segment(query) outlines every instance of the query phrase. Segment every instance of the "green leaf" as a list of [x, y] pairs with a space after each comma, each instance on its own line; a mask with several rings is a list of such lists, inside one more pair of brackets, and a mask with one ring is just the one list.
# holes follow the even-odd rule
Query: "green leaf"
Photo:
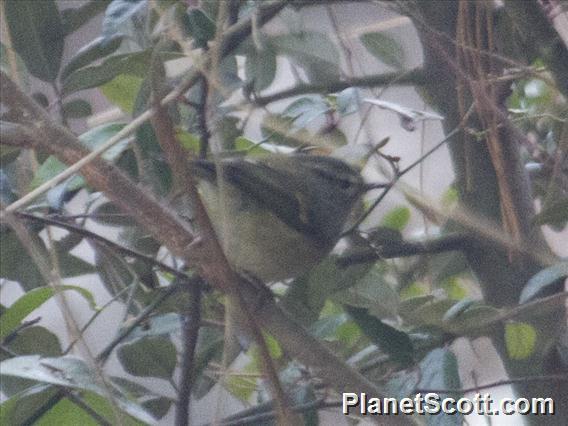
[[[105, 402], [110, 390], [108, 386], [102, 387], [98, 384], [99, 381], [95, 372], [90, 369], [81, 359], [69, 356], [54, 358], [44, 358], [34, 355], [11, 358], [0, 363], [0, 370], [2, 375], [19, 377], [74, 389], [93, 392], [104, 398]], [[154, 424], [155, 419], [143, 409], [117, 392], [113, 392], [112, 397], [114, 404], [130, 415], [148, 424]]]
[[199, 334], [194, 365], [194, 371], [197, 379], [194, 391], [195, 397], [199, 399], [206, 395], [217, 382], [203, 372], [211, 361], [219, 361], [223, 352], [224, 338], [223, 332], [216, 328], [208, 327], [202, 327]]
[[310, 273], [293, 281], [290, 285], [288, 290], [282, 301], [283, 305], [298, 321], [307, 326], [317, 320], [326, 300], [335, 293], [349, 288], [355, 285], [369, 270], [372, 265], [366, 264], [362, 264], [354, 265], [344, 268], [339, 267], [336, 262], [336, 256], [330, 256], [310, 271]]
[[396, 40], [382, 32], [375, 32], [371, 33], [367, 33], [360, 36], [360, 40], [369, 52], [385, 64], [400, 70], [404, 68], [405, 59], [404, 56], [404, 52], [402, 48]]
[[250, 400], [250, 398], [258, 389], [257, 381], [254, 375], [258, 373], [257, 364], [254, 362], [250, 362], [243, 370], [244, 375], [237, 375], [239, 374], [232, 375], [225, 381], [226, 389], [234, 396], [244, 402]]
[[368, 267], [367, 273], [354, 282], [349, 289], [330, 295], [331, 299], [341, 304], [347, 304], [355, 307], [368, 309], [370, 314], [378, 318], [393, 318], [398, 314], [399, 296], [384, 279], [386, 273], [383, 266], [379, 264], [371, 265], [366, 266]]
[[64, 29], [66, 35], [70, 34], [92, 19], [96, 17], [99, 13], [103, 11], [112, 0], [90, 0], [80, 6], [75, 8], [68, 8], [61, 11], [61, 16]]
[[[420, 371], [422, 376], [417, 387], [423, 389], [458, 389], [462, 388], [459, 373], [457, 360], [454, 354], [447, 348], [435, 349], [428, 354], [420, 363]], [[427, 424], [432, 426], [436, 425], [451, 426], [462, 426], [463, 422], [463, 417], [460, 413], [448, 414], [442, 413], [427, 416]], [[463, 395], [460, 393], [440, 395], [444, 398], [449, 396], [458, 399]]]
[[310, 81], [321, 83], [339, 80], [340, 76], [338, 61], [339, 53], [334, 43], [325, 34], [317, 32], [304, 32], [300, 33], [279, 35], [271, 38], [270, 43], [275, 49], [277, 53], [287, 56], [294, 62], [304, 69]]
[[441, 283], [441, 287], [445, 290], [448, 298], [454, 300], [460, 300], [464, 299], [467, 295], [466, 289], [462, 286], [459, 278], [455, 276], [446, 279]]
[[50, 82], [55, 81], [58, 75], [64, 46], [64, 30], [56, 3], [52, 0], [44, 0], [40, 1], [7, 1], [3, 4], [6, 19], [14, 48], [25, 63], [28, 70], [31, 74], [43, 81]]
[[154, 337], [147, 337], [136, 340], [135, 342], [122, 345], [118, 350], [117, 355], [120, 362], [126, 372], [135, 376], [142, 377], [159, 377], [167, 380], [171, 378], [175, 369], [177, 361], [176, 351], [175, 347], [169, 338], [159, 336]]
[[[79, 138], [83, 144], [90, 149], [93, 150], [106, 142], [123, 128], [125, 124], [119, 123], [111, 123], [96, 127], [82, 134]], [[42, 184], [66, 170], [67, 166], [52, 156], [49, 156], [38, 169], [30, 185], [32, 189], [36, 188]], [[122, 152], [127, 146], [128, 140], [124, 139], [102, 154], [103, 158], [109, 161], [114, 161]], [[82, 177], [76, 176], [71, 178], [66, 184], [66, 189], [69, 191], [83, 187], [86, 184]]]
[[392, 209], [382, 218], [381, 225], [394, 230], [401, 231], [406, 227], [410, 219], [410, 212], [409, 208], [403, 206], [399, 206]]
[[564, 224], [568, 221], [568, 198], [562, 198], [564, 199], [557, 200], [545, 206], [543, 210], [537, 214], [534, 218], [534, 223], [538, 225], [545, 225], [560, 226]]
[[511, 359], [516, 360], [522, 360], [530, 357], [533, 353], [535, 348], [537, 333], [534, 327], [527, 323], [515, 322], [505, 324], [505, 341], [508, 354]]
[[247, 156], [261, 155], [271, 152], [263, 148], [262, 143], [256, 142], [250, 139], [243, 136], [240, 136], [235, 139], [234, 147], [236, 151], [245, 151], [247, 154]]
[[552, 285], [557, 284], [559, 280], [568, 277], [568, 260], [551, 266], [540, 271], [529, 280], [523, 289], [520, 296], [519, 303], [523, 304], [542, 296], [550, 287]]
[[165, 314], [152, 317], [146, 322], [145, 322], [143, 327], [138, 327], [131, 332], [123, 341], [128, 342], [144, 338], [164, 336], [173, 333], [179, 332], [181, 325], [180, 314], [170, 312]]
[[79, 118], [83, 118], [92, 114], [92, 110], [91, 106], [87, 101], [80, 99], [77, 99], [70, 101], [63, 104], [62, 111], [63, 115], [67, 118], [75, 119]]
[[[19, 282], [26, 291], [42, 286], [46, 284], [35, 263], [31, 261], [25, 261], [30, 258], [27, 250], [23, 247], [16, 235], [12, 232], [5, 229], [0, 238], [0, 277]], [[92, 266], [84, 261], [74, 256], [67, 251], [59, 250], [59, 243], [55, 243], [55, 247], [58, 251], [58, 256], [60, 264], [62, 276], [66, 277], [81, 275], [94, 272]], [[34, 234], [35, 243], [44, 251], [46, 250], [43, 240]]]
[[[36, 326], [33, 326], [22, 329], [11, 339], [4, 341], [4, 346], [10, 349], [14, 353], [19, 355], [38, 354], [44, 356], [60, 356], [62, 352], [58, 337], [44, 327]], [[14, 395], [32, 386], [35, 382], [25, 379], [9, 376], [5, 376], [0, 382], [0, 388], [5, 395], [9, 397]], [[8, 356], [1, 353], [0, 360], [8, 359]]]
[[259, 92], [269, 86], [274, 80], [277, 67], [277, 61], [276, 54], [272, 47], [267, 44], [259, 51], [252, 43], [247, 50], [245, 64], [245, 75], [247, 83], [254, 83], [253, 88], [255, 92]]
[[214, 38], [216, 31], [216, 27], [215, 22], [200, 9], [192, 8], [186, 15], [184, 21], [186, 30], [194, 38], [194, 44], [196, 48], [204, 48], [207, 46], [207, 42]]
[[399, 308], [399, 314], [404, 320], [410, 324], [418, 326], [425, 326], [429, 325], [436, 326], [441, 326], [443, 323], [443, 318], [447, 311], [454, 305], [454, 301], [450, 300], [437, 300], [432, 296], [421, 296], [402, 301]]
[[100, 65], [87, 66], [79, 69], [68, 75], [63, 81], [62, 94], [67, 95], [74, 92], [86, 89], [97, 87], [109, 82], [119, 75], [124, 74], [132, 75], [144, 78], [150, 66], [151, 58], [151, 51], [141, 51], [141, 52], [121, 54], [106, 58]]
[[[5, 425], [19, 425], [30, 424], [29, 420], [32, 415], [37, 409], [45, 404], [56, 395], [57, 389], [51, 386], [42, 384], [36, 385], [21, 392], [4, 401], [0, 406], [0, 424]], [[5, 376], [1, 378], [3, 380], [10, 376]]]
[[61, 80], [63, 80], [75, 71], [115, 52], [121, 45], [123, 38], [124, 37], [119, 35], [110, 38], [98, 37], [80, 49], [75, 54], [63, 68], [61, 74]]
[[447, 332], [457, 335], [466, 335], [471, 337], [486, 336], [495, 331], [495, 326], [492, 322], [497, 320], [501, 314], [500, 310], [492, 306], [482, 305], [477, 302], [472, 302], [464, 299], [453, 306], [447, 311], [443, 318], [442, 328]]
[[[18, 54], [14, 50], [15, 63], [12, 62], [7, 53], [7, 49], [4, 43], [0, 41], [0, 69], [13, 79], [17, 77], [21, 89], [27, 92], [31, 89], [30, 82], [30, 77], [25, 64]], [[32, 93], [32, 97], [34, 97], [35, 93]], [[0, 145], [1, 149], [5, 145]]]
[[156, 419], [160, 419], [166, 415], [174, 402], [170, 399], [165, 397], [158, 397], [143, 401], [141, 404], [144, 409], [152, 414]]
[[[125, 127], [125, 123], [108, 123], [95, 127], [80, 135], [79, 138], [83, 145], [92, 150], [94, 150], [105, 143], [119, 132]], [[120, 142], [119, 142], [102, 154], [102, 158], [108, 161], [115, 161], [127, 146], [127, 139], [124, 139]]]
[[404, 367], [411, 365], [413, 361], [414, 348], [408, 335], [405, 333], [385, 323], [367, 312], [367, 310], [350, 306], [346, 306], [347, 311], [368, 338], [384, 353], [389, 355], [391, 359], [399, 363]]
[[54, 357], [62, 355], [61, 345], [57, 336], [46, 328], [39, 326], [31, 326], [18, 331], [17, 336], [6, 345], [18, 355], [38, 354], [43, 356]]
[[113, 297], [121, 294], [120, 300], [126, 303], [129, 296], [122, 291], [132, 285], [136, 281], [136, 277], [127, 263], [123, 256], [111, 248], [100, 244], [94, 243], [95, 259], [95, 263], [97, 272], [106, 289]]
[[110, 226], [131, 226], [133, 222], [131, 216], [124, 214], [114, 203], [110, 202], [106, 202], [99, 205], [91, 212], [90, 218], [95, 222]]
[[[34, 178], [30, 184], [32, 190], [34, 189], [63, 172], [68, 167], [54, 156], [51, 156], [46, 159], [36, 171]], [[81, 188], [86, 184], [83, 178], [79, 176], [72, 176], [63, 183], [57, 186], [63, 187], [67, 191], [72, 191]]]
[[339, 313], [325, 316], [319, 319], [311, 325], [309, 329], [312, 334], [317, 337], [321, 339], [331, 340], [336, 337], [336, 333], [338, 328], [342, 325], [349, 321], [348, 315], [343, 312]]
[[[68, 425], [95, 426], [101, 425], [90, 414], [73, 402], [66, 398], [64, 398], [43, 415], [33, 426]], [[81, 400], [102, 417], [111, 423], [113, 420], [119, 424], [126, 426], [145, 426], [147, 423], [135, 419], [123, 413], [116, 411], [116, 405], [111, 401], [93, 392], [85, 391], [81, 393]], [[148, 417], [148, 412], [132, 403], [129, 403], [131, 410], [140, 410], [141, 416]]]
[[[29, 291], [12, 304], [2, 315], [0, 325], [0, 340], [4, 339], [10, 333], [17, 328], [23, 319], [48, 300], [55, 295], [54, 289], [50, 287], [41, 287]], [[87, 290], [81, 287], [69, 285], [64, 285], [60, 287], [62, 291], [73, 290], [82, 295], [89, 304], [92, 309], [97, 309], [93, 295]]]
[[127, 113], [132, 114], [134, 110], [135, 103], [142, 84], [144, 80], [142, 77], [126, 74], [121, 74], [104, 84], [99, 88], [100, 90], [110, 102], [117, 106], [123, 111]]
[[0, 277], [10, 280], [19, 282], [26, 291], [46, 284], [43, 279], [39, 271], [34, 263], [29, 261], [29, 255], [13, 231], [4, 230], [0, 237]]

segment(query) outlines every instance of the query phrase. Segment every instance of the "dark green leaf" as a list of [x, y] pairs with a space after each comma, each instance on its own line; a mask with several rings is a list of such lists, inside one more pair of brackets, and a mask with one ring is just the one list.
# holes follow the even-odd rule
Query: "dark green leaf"
[[145, 410], [152, 414], [156, 419], [160, 419], [166, 415], [174, 401], [168, 398], [164, 397], [159, 397], [157, 398], [149, 399], [141, 403]]
[[92, 114], [92, 110], [91, 106], [87, 101], [80, 99], [76, 99], [63, 104], [62, 111], [63, 115], [67, 118], [75, 119], [79, 118], [83, 118]]
[[419, 326], [424, 326], [429, 325], [438, 326], [442, 324], [445, 313], [454, 305], [454, 301], [448, 300], [437, 300], [432, 296], [423, 296], [409, 299], [402, 301], [399, 308], [399, 315], [406, 321], [411, 324]]
[[[44, 356], [60, 356], [62, 352], [58, 337], [45, 328], [38, 326], [31, 326], [18, 331], [17, 335], [8, 342], [4, 342], [5, 346], [15, 353], [19, 355], [38, 354]], [[0, 386], [3, 393], [7, 396], [11, 396], [28, 388], [36, 382], [25, 379], [10, 376], [6, 376], [0, 382]], [[1, 361], [8, 357], [0, 355]]]
[[314, 32], [304, 32], [302, 33], [281, 35], [273, 37], [270, 41], [271, 45], [275, 47], [277, 54], [282, 54], [287, 56], [305, 70], [310, 81], [319, 83], [339, 80], [340, 75], [339, 71], [338, 60], [339, 54], [335, 45], [325, 34]]
[[146, 337], [138, 340], [132, 343], [122, 345], [118, 350], [118, 359], [125, 370], [130, 374], [140, 377], [157, 377], [165, 379], [170, 379], [175, 369], [177, 360], [175, 347], [169, 338], [157, 336], [155, 337]]
[[[46, 385], [36, 385], [13, 396], [3, 402], [0, 406], [0, 424], [5, 425], [22, 425], [29, 424], [29, 419], [38, 408], [41, 407], [53, 397], [58, 390], [54, 387]], [[1, 379], [3, 380], [9, 376], [5, 376]]]
[[253, 88], [255, 92], [259, 92], [269, 86], [273, 82], [276, 72], [277, 64], [275, 51], [269, 46], [264, 46], [263, 50], [258, 50], [252, 45], [248, 50], [246, 55], [245, 70], [245, 76], [248, 83], [254, 83]]
[[2, 204], [7, 206], [17, 199], [16, 193], [13, 191], [13, 187], [11, 183], [11, 180], [4, 170], [0, 168], [0, 201]]
[[41, 92], [36, 92], [32, 94], [32, 98], [39, 104], [43, 107], [46, 108], [49, 106], [49, 100], [45, 94]]
[[359, 280], [367, 274], [371, 266], [367, 264], [352, 265], [346, 268], [342, 268], [337, 265], [335, 256], [329, 256], [308, 274], [293, 281], [281, 303], [288, 309], [298, 321], [307, 326], [317, 320], [326, 300], [335, 293], [349, 288], [357, 284]]
[[208, 327], [201, 327], [198, 339], [194, 368], [195, 374], [197, 378], [194, 390], [195, 397], [199, 399], [206, 395], [217, 382], [207, 375], [203, 374], [203, 372], [210, 362], [215, 360], [219, 361], [223, 352], [224, 338], [223, 334], [219, 329]]
[[100, 65], [87, 66], [79, 69], [73, 72], [64, 79], [63, 84], [62, 93], [65, 95], [82, 90], [97, 87], [109, 82], [117, 76], [121, 74], [128, 74], [144, 78], [150, 65], [151, 55], [151, 51], [143, 51], [141, 52], [122, 54], [109, 57], [103, 61]]
[[93, 246], [95, 253], [95, 263], [98, 274], [108, 292], [113, 296], [117, 296], [119, 293], [122, 294], [122, 301], [126, 302], [127, 297], [122, 291], [134, 283], [136, 279], [126, 262], [121, 255], [115, 252], [112, 248], [93, 242]]
[[107, 6], [112, 0], [91, 0], [76, 8], [68, 8], [61, 11], [61, 16], [64, 29], [66, 35], [70, 34], [92, 19], [106, 8]]
[[568, 198], [564, 198], [549, 204], [540, 212], [534, 217], [534, 222], [538, 225], [544, 225], [561, 226], [568, 222]]
[[164, 194], [168, 193], [172, 183], [172, 177], [171, 170], [166, 162], [161, 148], [158, 142], [153, 128], [149, 123], [145, 123], [136, 130], [136, 139], [140, 148], [138, 158], [142, 163], [139, 167], [143, 174], [138, 178], [153, 189], [155, 193]]
[[356, 307], [369, 309], [369, 314], [381, 319], [386, 318], [393, 318], [398, 314], [399, 296], [384, 279], [385, 271], [382, 265], [376, 264], [367, 264], [367, 273], [362, 276], [356, 281], [352, 282], [352, 285], [347, 290], [341, 291], [329, 296], [338, 303], [343, 304], [347, 304]]
[[405, 61], [404, 56], [404, 51], [397, 41], [385, 34], [380, 32], [376, 32], [372, 33], [367, 33], [360, 36], [361, 41], [368, 51], [385, 64], [398, 69], [403, 69]]
[[[420, 363], [421, 379], [417, 387], [421, 389], [461, 389], [461, 383], [457, 361], [455, 356], [448, 348], [432, 350]], [[446, 414], [441, 412], [435, 415], [429, 415], [427, 418], [427, 424], [433, 426], [443, 425], [444, 426], [462, 426], [463, 422], [463, 417], [460, 413]], [[461, 394], [452, 394], [440, 395], [441, 398], [451, 397], [458, 399], [463, 395]]]
[[412, 364], [413, 360], [414, 349], [409, 336], [405, 333], [385, 323], [374, 316], [369, 314], [366, 309], [358, 308], [350, 306], [345, 306], [347, 311], [368, 338], [384, 353], [389, 355], [392, 359], [400, 364], [403, 368]]
[[19, 282], [26, 291], [46, 284], [35, 264], [29, 260], [29, 256], [27, 252], [20, 242], [15, 233], [10, 230], [6, 230], [2, 232], [0, 240], [0, 277], [10, 280]]
[[30, 73], [41, 80], [49, 82], [55, 81], [58, 75], [64, 46], [64, 31], [57, 6], [53, 0], [32, 1], [28, 0], [4, 2], [5, 15], [14, 48], [25, 63]]
[[101, 204], [92, 211], [91, 216], [92, 220], [99, 223], [111, 226], [131, 226], [133, 222], [132, 217], [124, 214], [114, 203], [110, 202], [106, 202]]
[[559, 280], [568, 277], [568, 262], [562, 262], [544, 269], [535, 274], [526, 284], [521, 293], [519, 303], [526, 303], [538, 297], [540, 297], [549, 289], [551, 285], [557, 284]]
[[207, 46], [207, 42], [214, 38], [216, 30], [215, 22], [201, 10], [193, 7], [187, 14], [184, 21], [187, 32], [194, 38], [194, 44], [196, 48], [203, 48]]
[[120, 46], [124, 37], [119, 35], [108, 38], [98, 37], [80, 49], [69, 61], [63, 68], [61, 74], [61, 79], [63, 80], [73, 72], [113, 53], [120, 47]]

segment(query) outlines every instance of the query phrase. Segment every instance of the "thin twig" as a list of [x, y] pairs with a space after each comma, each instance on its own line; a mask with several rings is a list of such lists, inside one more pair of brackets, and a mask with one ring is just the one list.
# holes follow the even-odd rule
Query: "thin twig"
[[366, 250], [354, 253], [349, 253], [337, 259], [337, 264], [342, 267], [360, 263], [366, 263], [375, 261], [381, 259], [385, 259], [414, 256], [426, 254], [433, 254], [457, 250], [463, 250], [471, 240], [470, 236], [459, 234], [455, 235], [447, 235], [423, 241], [411, 241], [391, 242], [372, 250]]
[[188, 286], [187, 291], [191, 298], [186, 311], [182, 316], [182, 340], [183, 346], [180, 367], [180, 381], [176, 406], [174, 425], [179, 426], [187, 426], [189, 423], [190, 409], [190, 398], [192, 389], [196, 378], [195, 363], [195, 354], [201, 322], [201, 298], [202, 292], [200, 288], [196, 286]]
[[402, 75], [398, 72], [394, 72], [367, 76], [348, 78], [342, 81], [337, 81], [326, 83], [304, 83], [288, 89], [268, 95], [254, 98], [252, 102], [260, 107], [276, 101], [299, 95], [313, 93], [331, 93], [338, 92], [351, 87], [373, 87], [390, 84], [394, 81], [401, 86], [407, 85], [420, 86], [426, 83], [428, 77], [422, 68], [417, 68], [407, 72]]
[[159, 295], [125, 328], [121, 330], [117, 336], [98, 354], [96, 358], [98, 362], [104, 363], [108, 358], [116, 346], [118, 345], [159, 306], [163, 302], [177, 291], [183, 286], [191, 284], [191, 286], [201, 286], [201, 278], [192, 278], [188, 280], [180, 279], [178, 281], [174, 281], [163, 293]]
[[549, 375], [544, 375], [521, 377], [502, 380], [483, 385], [466, 388], [433, 389], [423, 389], [421, 388], [415, 389], [415, 393], [457, 394], [463, 394], [473, 392], [477, 392], [481, 390], [519, 383], [544, 382], [550, 381], [555, 382], [568, 382], [568, 374], [553, 374]]
[[15, 215], [24, 219], [58, 227], [78, 234], [84, 236], [85, 238], [94, 240], [103, 245], [115, 250], [123, 255], [135, 258], [152, 265], [179, 278], [188, 278], [187, 274], [159, 261], [152, 257], [139, 252], [135, 250], [121, 245], [86, 229], [73, 224], [67, 223], [48, 217], [42, 217], [23, 212], [16, 212]]

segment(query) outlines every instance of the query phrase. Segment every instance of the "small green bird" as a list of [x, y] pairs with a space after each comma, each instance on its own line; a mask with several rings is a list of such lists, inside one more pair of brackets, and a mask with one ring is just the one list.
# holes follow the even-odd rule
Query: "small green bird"
[[197, 160], [192, 162], [192, 173], [199, 179], [198, 187], [229, 262], [239, 270], [248, 272], [265, 282], [276, 281], [296, 277], [312, 268], [329, 253], [338, 241], [352, 210], [364, 192], [373, 187], [364, 182], [359, 172], [341, 160], [331, 157], [297, 154], [293, 155], [269, 155], [261, 157], [221, 159], [217, 161]]

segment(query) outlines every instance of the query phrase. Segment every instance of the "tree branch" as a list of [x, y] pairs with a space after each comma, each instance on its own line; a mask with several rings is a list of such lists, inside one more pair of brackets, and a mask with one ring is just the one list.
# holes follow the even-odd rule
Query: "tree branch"
[[195, 381], [195, 355], [201, 322], [201, 300], [202, 290], [198, 287], [197, 286], [186, 287], [191, 299], [188, 306], [182, 317], [182, 341], [183, 345], [181, 362], [180, 367], [180, 380], [178, 396], [176, 404], [175, 421], [175, 426], [185, 426], [189, 424], [191, 391]]
[[390, 84], [420, 86], [424, 85], [428, 79], [428, 76], [422, 68], [416, 68], [405, 73], [395, 72], [359, 77], [353, 77], [345, 80], [328, 83], [306, 83], [268, 95], [256, 97], [252, 100], [256, 105], [263, 106], [276, 101], [299, 95], [313, 93], [334, 93], [352, 87], [370, 87], [385, 86]]
[[363, 250], [359, 252], [349, 253], [341, 257], [336, 261], [340, 268], [359, 263], [368, 263], [383, 259], [388, 259], [402, 257], [407, 257], [428, 254], [435, 254], [448, 251], [463, 250], [471, 240], [471, 236], [460, 234], [455, 235], [447, 235], [425, 241], [412, 241], [390, 242], [380, 246], [374, 250]]

